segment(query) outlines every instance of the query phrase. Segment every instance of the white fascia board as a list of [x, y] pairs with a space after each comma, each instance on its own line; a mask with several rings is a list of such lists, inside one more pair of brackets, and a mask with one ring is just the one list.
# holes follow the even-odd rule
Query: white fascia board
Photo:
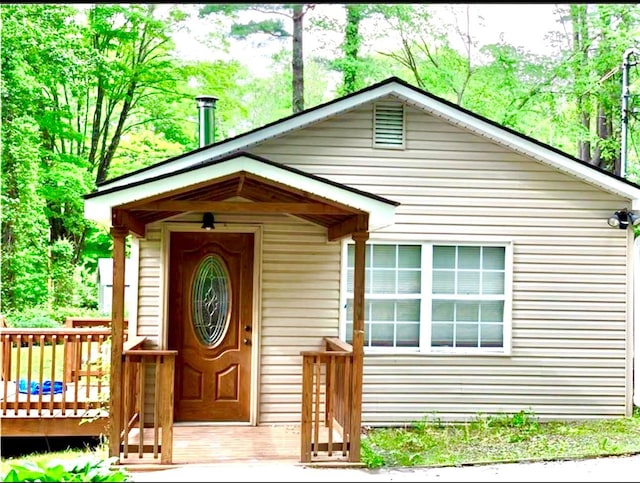
[[98, 191], [105, 190], [137, 182], [181, 170], [220, 156], [247, 149], [255, 144], [324, 119], [394, 92], [397, 88], [397, 84], [388, 84], [362, 93], [294, 117], [241, 136], [184, 157], [142, 172], [101, 186]]
[[422, 106], [431, 113], [435, 115], [497, 142], [520, 153], [534, 158], [550, 166], [595, 185], [608, 192], [627, 198], [634, 201], [634, 208], [640, 207], [635, 205], [640, 197], [640, 190], [562, 155], [519, 136], [513, 134], [499, 127], [470, 115], [460, 110], [414, 91], [404, 86], [396, 85], [393, 91], [410, 101]]
[[241, 156], [226, 161], [190, 170], [173, 176], [169, 176], [131, 187], [85, 199], [85, 218], [110, 227], [112, 207], [150, 197], [205, 181], [229, 175], [242, 170], [267, 179], [305, 191], [369, 213], [369, 230], [373, 231], [392, 224], [395, 212], [395, 206], [328, 183], [267, 164], [245, 156]]

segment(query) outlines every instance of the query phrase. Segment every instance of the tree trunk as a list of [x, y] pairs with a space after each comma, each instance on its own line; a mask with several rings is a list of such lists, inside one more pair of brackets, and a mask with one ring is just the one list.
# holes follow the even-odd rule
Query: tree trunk
[[295, 4], [293, 7], [293, 26], [292, 49], [292, 105], [293, 113], [297, 113], [304, 110], [304, 74], [303, 51], [303, 21], [304, 13], [302, 4]]

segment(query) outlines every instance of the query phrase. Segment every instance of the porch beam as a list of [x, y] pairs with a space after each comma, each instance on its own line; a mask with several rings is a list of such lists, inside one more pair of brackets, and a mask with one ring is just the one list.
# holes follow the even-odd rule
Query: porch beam
[[369, 215], [366, 213], [362, 213], [353, 216], [339, 223], [333, 225], [328, 228], [328, 241], [334, 241], [349, 235], [362, 232], [368, 232], [368, 227]]
[[370, 234], [366, 231], [361, 231], [351, 235], [355, 243], [354, 258], [354, 274], [353, 323], [352, 344], [353, 350], [352, 383], [352, 394], [350, 418], [350, 439], [349, 462], [360, 462], [360, 442], [362, 407], [364, 340], [365, 269], [366, 243]]
[[109, 456], [120, 458], [120, 452], [122, 421], [122, 361], [124, 337], [124, 307], [125, 285], [125, 241], [129, 230], [123, 226], [115, 226], [110, 229], [113, 240], [113, 255], [112, 309], [111, 324], [111, 355], [109, 388], [110, 392], [109, 409]]
[[209, 211], [223, 213], [279, 213], [302, 214], [347, 214], [352, 213], [347, 209], [338, 207], [331, 205], [315, 202], [310, 203], [300, 202], [242, 202], [220, 201], [199, 201], [177, 200], [168, 200], [164, 201], [157, 201], [151, 202], [135, 207], [136, 210], [153, 211]]
[[144, 238], [146, 233], [146, 225], [137, 219], [128, 212], [122, 209], [112, 209], [112, 226], [125, 228], [129, 231], [142, 238]]

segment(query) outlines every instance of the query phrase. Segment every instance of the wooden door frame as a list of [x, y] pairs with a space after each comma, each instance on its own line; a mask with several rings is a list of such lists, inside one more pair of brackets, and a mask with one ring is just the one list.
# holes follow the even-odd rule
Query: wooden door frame
[[[214, 233], [226, 234], [243, 233], [252, 233], [254, 238], [253, 284], [252, 305], [252, 341], [250, 389], [250, 417], [248, 423], [237, 423], [241, 425], [246, 424], [254, 426], [258, 424], [260, 351], [261, 329], [261, 289], [262, 245], [262, 225], [256, 224], [223, 224], [216, 225]], [[168, 348], [168, 342], [169, 332], [168, 327], [169, 313], [167, 304], [169, 285], [170, 241], [171, 233], [178, 232], [211, 233], [202, 229], [200, 222], [166, 222], [162, 224], [161, 249], [162, 270], [160, 274], [160, 307], [162, 308], [159, 340], [163, 349]], [[226, 424], [224, 423], [210, 423], [214, 424]]]

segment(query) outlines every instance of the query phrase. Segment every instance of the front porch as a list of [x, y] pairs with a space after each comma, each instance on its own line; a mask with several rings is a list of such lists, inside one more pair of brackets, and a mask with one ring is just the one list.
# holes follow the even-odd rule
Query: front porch
[[[173, 425], [173, 457], [171, 465], [178, 466], [190, 464], [240, 463], [266, 462], [275, 463], [279, 462], [300, 463], [300, 445], [301, 429], [299, 425], [240, 426], [234, 425], [217, 426], [179, 423]], [[167, 464], [161, 464], [159, 459], [154, 459], [146, 455], [142, 458], [134, 451], [126, 455], [123, 453], [120, 459], [120, 465], [135, 471], [141, 469], [166, 468]], [[314, 459], [314, 463], [330, 462], [340, 464], [347, 464], [347, 456], [338, 451], [333, 457], [321, 456]], [[145, 439], [152, 440], [151, 430], [148, 430]], [[321, 438], [326, 439], [326, 427]], [[132, 443], [138, 439], [132, 436]]]

